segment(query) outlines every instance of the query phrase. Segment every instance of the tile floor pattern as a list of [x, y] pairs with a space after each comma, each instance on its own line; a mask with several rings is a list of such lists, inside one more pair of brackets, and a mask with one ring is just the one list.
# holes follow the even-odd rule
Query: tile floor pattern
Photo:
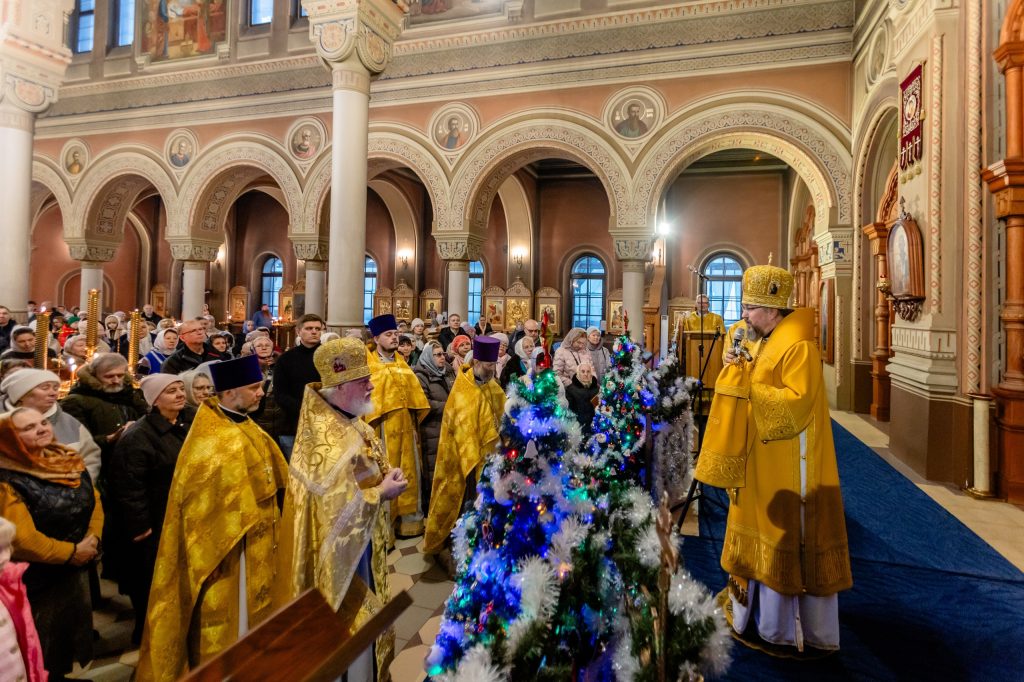
[[[391, 592], [407, 589], [413, 598], [413, 604], [396, 622], [396, 656], [390, 668], [394, 682], [420, 682], [425, 679], [423, 661], [439, 629], [445, 600], [454, 588], [445, 571], [420, 551], [421, 538], [397, 541], [387, 560], [391, 568]], [[858, 414], [833, 412], [833, 418], [977, 534], [1018, 568], [1024, 569], [1024, 509], [1004, 502], [976, 499], [950, 485], [926, 481], [889, 452], [888, 425]], [[114, 584], [103, 582], [103, 593], [108, 601], [96, 611], [94, 623], [99, 635], [96, 647], [96, 659], [83, 669], [76, 667], [73, 678], [102, 682], [120, 682], [130, 680], [138, 659], [138, 650], [130, 650], [130, 636], [133, 622], [131, 608], [126, 598], [117, 594]], [[683, 527], [684, 534], [697, 535], [696, 514], [690, 513]]]

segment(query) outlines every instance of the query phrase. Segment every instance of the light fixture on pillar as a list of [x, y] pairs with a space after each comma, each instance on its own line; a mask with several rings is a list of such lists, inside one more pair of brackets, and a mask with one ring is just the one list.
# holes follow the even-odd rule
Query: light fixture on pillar
[[512, 251], [512, 259], [517, 267], [517, 279], [521, 279], [522, 268], [527, 251], [525, 247], [520, 246], [514, 248]]
[[409, 260], [412, 256], [412, 251], [408, 249], [403, 249], [396, 254], [401, 261], [402, 265], [402, 276], [400, 277], [400, 281], [405, 282], [405, 275], [408, 269]]
[[665, 220], [662, 220], [657, 227], [657, 234], [661, 237], [666, 237], [671, 234], [672, 228], [672, 224]]

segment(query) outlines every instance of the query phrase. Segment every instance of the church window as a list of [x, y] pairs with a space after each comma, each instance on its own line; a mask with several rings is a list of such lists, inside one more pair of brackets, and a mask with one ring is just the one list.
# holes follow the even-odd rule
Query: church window
[[703, 271], [705, 277], [703, 293], [709, 297], [709, 310], [722, 316], [727, 327], [740, 319], [741, 286], [743, 269], [738, 259], [731, 254], [721, 253], [714, 256], [706, 262]]
[[93, 48], [93, 44], [95, 13], [95, 0], [78, 0], [74, 20], [74, 40], [73, 45], [75, 53], [86, 53], [91, 52]]
[[250, 0], [249, 11], [249, 26], [256, 26], [271, 24], [273, 13], [273, 8], [274, 4], [273, 0]]
[[479, 261], [471, 261], [469, 265], [468, 294], [468, 321], [476, 322], [481, 317], [481, 301], [483, 286], [483, 279], [484, 271], [483, 264]]
[[374, 298], [377, 287], [377, 280], [378, 270], [376, 262], [373, 258], [366, 256], [364, 263], [364, 299], [363, 312], [364, 324], [368, 323], [373, 316], [374, 304]]
[[114, 4], [114, 29], [113, 34], [115, 47], [130, 46], [134, 40], [135, 16], [135, 0], [117, 0]]
[[279, 293], [283, 285], [283, 264], [280, 258], [273, 256], [266, 258], [261, 271], [261, 303], [269, 306], [271, 316], [275, 317], [279, 316], [278, 309]]
[[577, 259], [572, 266], [570, 285], [572, 300], [572, 326], [585, 329], [592, 326], [599, 327], [602, 319], [604, 306], [605, 268], [600, 259], [592, 255], [586, 255]]

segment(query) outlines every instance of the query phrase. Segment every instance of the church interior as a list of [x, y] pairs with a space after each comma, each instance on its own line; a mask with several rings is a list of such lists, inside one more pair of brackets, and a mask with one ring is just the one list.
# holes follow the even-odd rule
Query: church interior
[[[37, 0], [9, 0], [1, 8], [0, 199], [8, 260], [0, 271], [0, 302], [24, 322], [30, 301], [85, 308], [89, 290], [100, 290], [102, 311], [129, 311], [150, 303], [160, 315], [186, 320], [207, 312], [232, 332], [266, 303], [279, 339], [293, 340], [296, 320], [313, 312], [339, 333], [388, 312], [403, 321], [451, 312], [509, 334], [526, 320], [546, 318], [554, 335], [592, 326], [614, 336], [627, 330], [655, 357], [667, 354], [700, 294], [729, 326], [741, 317], [742, 272], [770, 262], [794, 274], [793, 307], [814, 309], [824, 389], [835, 422], [855, 588], [839, 597], [844, 648], [831, 664], [779, 662], [752, 651], [735, 652], [730, 679], [1014, 679], [1024, 664], [1024, 621], [1006, 611], [1024, 591], [1024, 201], [1024, 0]], [[408, 589], [414, 604], [396, 621], [395, 682], [419, 681], [454, 583], [409, 540], [400, 540], [388, 557], [394, 593]], [[113, 597], [95, 616], [105, 655], [71, 673], [77, 679], [130, 679], [138, 656], [127, 643], [124, 609]], [[697, 548], [721, 513], [704, 502], [682, 530]], [[686, 568], [719, 581], [717, 555], [686, 554]], [[845, 448], [869, 458], [846, 488]], [[874, 630], [900, 637], [909, 654]]]

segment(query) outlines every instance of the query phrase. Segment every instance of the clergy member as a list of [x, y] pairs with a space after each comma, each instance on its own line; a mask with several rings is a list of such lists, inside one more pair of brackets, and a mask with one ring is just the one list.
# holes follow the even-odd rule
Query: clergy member
[[401, 356], [396, 353], [399, 336], [394, 315], [386, 314], [371, 319], [368, 325], [377, 348], [367, 352], [373, 387], [372, 396], [373, 410], [363, 418], [376, 430], [381, 440], [391, 466], [400, 468], [409, 486], [391, 505], [391, 513], [398, 537], [414, 537], [423, 534], [423, 517], [419, 486], [420, 450], [418, 442], [418, 425], [429, 412], [429, 404], [415, 375]]
[[[720, 596], [727, 618], [742, 642], [776, 655], [818, 655], [839, 649], [838, 592], [853, 586], [839, 479], [820, 357], [814, 338], [814, 312], [810, 309], [788, 309], [794, 278], [786, 270], [769, 265], [749, 268], [743, 275], [742, 316], [754, 338], [761, 342], [753, 354], [728, 350], [712, 408], [713, 416], [695, 475], [701, 481], [728, 489], [730, 501], [721, 565], [730, 574], [727, 587]], [[716, 410], [721, 400], [726, 409]]]
[[[386, 560], [390, 531], [387, 502], [395, 498], [408, 486], [400, 468], [392, 468], [374, 431], [359, 418], [373, 409], [371, 394], [373, 389], [364, 344], [357, 338], [334, 339], [318, 347], [313, 358], [322, 383], [306, 385], [299, 418], [284, 505], [279, 561], [280, 603], [281, 607], [315, 585], [335, 611], [340, 611], [354, 631], [390, 598]], [[388, 671], [394, 648], [394, 631], [389, 629], [376, 640], [377, 671]], [[373, 660], [368, 650], [348, 669], [348, 682], [370, 682], [373, 678]]]
[[477, 336], [473, 342], [473, 360], [460, 370], [444, 408], [424, 544], [424, 553], [436, 554], [445, 548], [446, 542], [464, 505], [472, 503], [476, 496], [476, 483], [482, 471], [485, 459], [494, 449], [499, 439], [500, 420], [504, 410], [505, 396], [500, 386], [494, 379], [500, 341], [486, 336]]
[[696, 299], [694, 310], [686, 315], [683, 320], [682, 331], [697, 332], [703, 330], [705, 334], [715, 334], [724, 335], [726, 331], [724, 320], [722, 316], [709, 310], [709, 297], [701, 293]]
[[156, 562], [138, 670], [138, 680], [173, 680], [225, 649], [271, 614], [279, 514], [277, 495], [287, 481], [287, 465], [275, 441], [246, 415], [258, 408], [263, 392], [258, 358], [254, 355], [210, 365], [217, 396], [202, 403], [179, 455], [172, 483]]

